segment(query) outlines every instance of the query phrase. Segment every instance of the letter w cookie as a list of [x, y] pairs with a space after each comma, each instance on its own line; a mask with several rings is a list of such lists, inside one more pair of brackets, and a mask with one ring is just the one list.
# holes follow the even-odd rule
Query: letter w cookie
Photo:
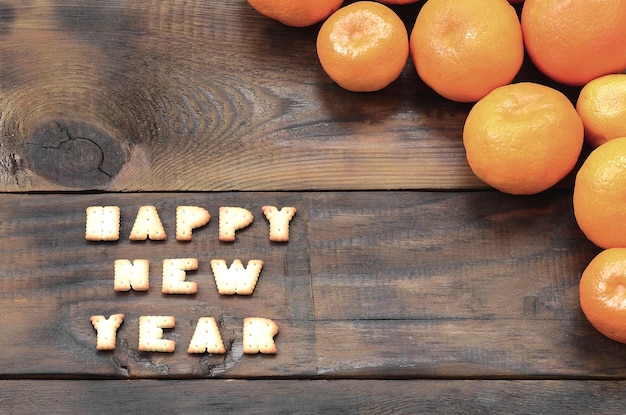
[[229, 268], [225, 261], [220, 259], [215, 259], [210, 261], [211, 267], [219, 294], [226, 295], [231, 295], [235, 294], [244, 295], [249, 295], [253, 294], [257, 282], [264, 263], [262, 260], [250, 260], [245, 268], [240, 259], [235, 259]]

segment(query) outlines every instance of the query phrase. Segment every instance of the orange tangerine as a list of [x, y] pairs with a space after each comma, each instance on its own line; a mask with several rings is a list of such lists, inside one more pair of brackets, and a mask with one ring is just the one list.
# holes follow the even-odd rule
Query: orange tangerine
[[504, 193], [517, 194], [535, 194], [547, 189], [565, 177], [574, 167], [581, 153], [583, 142], [583, 125], [571, 102], [561, 92], [543, 85], [525, 82], [507, 85], [497, 88], [476, 103], [470, 111], [464, 125], [463, 138], [467, 159], [472, 170], [479, 179]]
[[420, 0], [377, 0], [381, 3], [389, 5], [402, 5], [415, 3], [419, 1]]
[[263, 15], [289, 26], [300, 27], [310, 26], [327, 18], [343, 4], [343, 0], [248, 0], [248, 3], [258, 12]]
[[317, 52], [322, 67], [332, 80], [345, 89], [356, 92], [370, 92], [382, 89], [398, 78], [408, 61], [409, 49], [408, 34], [403, 22], [394, 11], [381, 3], [369, 1], [358, 1], [340, 9], [331, 15], [321, 26], [317, 39]]
[[589, 240], [602, 248], [626, 247], [626, 136], [610, 140], [592, 151], [586, 159], [577, 173], [574, 185], [573, 200], [574, 214], [580, 228]]
[[599, 76], [623, 71], [626, 67], [626, 0], [526, 0], [522, 6], [521, 23], [526, 49], [531, 59], [540, 71], [552, 79], [563, 84], [581, 86]]
[[510, 83], [519, 71], [522, 64], [524, 55], [522, 34], [519, 20], [515, 10], [507, 0], [428, 0], [418, 13], [410, 39], [410, 50], [414, 65], [421, 79], [439, 94], [451, 100], [462, 102], [475, 102], [497, 87]]
[[576, 107], [585, 127], [585, 136], [588, 143], [594, 147], [598, 146], [614, 138], [626, 136], [626, 74], [610, 74], [592, 80], [583, 87], [578, 98]]
[[601, 333], [609, 338], [619, 342], [626, 343], [626, 248], [612, 248], [600, 252], [588, 265], [582, 275], [579, 286], [580, 305], [588, 321]]

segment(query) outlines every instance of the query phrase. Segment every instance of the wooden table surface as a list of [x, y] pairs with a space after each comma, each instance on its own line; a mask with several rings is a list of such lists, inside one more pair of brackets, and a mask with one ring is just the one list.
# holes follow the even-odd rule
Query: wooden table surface
[[[572, 213], [572, 176], [540, 196], [506, 196], [479, 183], [467, 165], [461, 140], [463, 123], [471, 105], [454, 103], [437, 96], [419, 80], [410, 61], [398, 81], [378, 93], [356, 94], [339, 89], [322, 71], [314, 51], [318, 26], [301, 29], [286, 27], [257, 14], [244, 0], [3, 0], [0, 7], [0, 413], [23, 413], [623, 413], [626, 382], [626, 346], [607, 339], [590, 327], [579, 307], [578, 282], [585, 265], [600, 251], [579, 231]], [[253, 296], [218, 295], [208, 262], [214, 259], [263, 259], [265, 264]], [[245, 355], [242, 350], [242, 319], [251, 316], [270, 318], [278, 324], [277, 355]], [[178, 344], [174, 354], [138, 351], [138, 319], [144, 315], [173, 315], [177, 325], [163, 334]], [[162, 259], [196, 257], [200, 267], [186, 277], [199, 283], [196, 295], [164, 295], [159, 291]], [[94, 205], [117, 205], [122, 210], [119, 242], [92, 242], [85, 239], [85, 208]], [[151, 262], [151, 289], [147, 292], [113, 292], [113, 263], [121, 259], [145, 258]], [[185, 352], [199, 317], [215, 317], [227, 350], [223, 356]], [[127, 237], [141, 205], [155, 205], [169, 237], [164, 241], [131, 242]], [[238, 232], [235, 243], [219, 242], [217, 235], [219, 206], [246, 207], [256, 216], [252, 225]], [[203, 206], [213, 218], [186, 243], [175, 241], [175, 210], [178, 205]], [[97, 352], [90, 315], [125, 313], [114, 352]], [[271, 243], [262, 205], [297, 206], [287, 243]], [[516, 81], [530, 80], [556, 86], [575, 101], [578, 90], [552, 84], [526, 61]], [[421, 6], [395, 7], [410, 29]]]

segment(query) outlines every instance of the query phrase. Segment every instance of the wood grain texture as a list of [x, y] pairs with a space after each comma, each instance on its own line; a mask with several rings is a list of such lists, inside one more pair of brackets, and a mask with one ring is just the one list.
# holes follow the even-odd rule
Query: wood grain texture
[[[326, 77], [316, 57], [315, 42], [318, 27], [291, 29], [258, 14], [243, 0], [113, 1], [4, 0], [5, 16], [0, 33], [0, 141], [0, 191], [35, 191], [101, 189], [112, 191], [407, 189], [462, 189], [484, 187], [468, 169], [461, 138], [463, 122], [471, 105], [454, 103], [437, 96], [420, 81], [410, 61], [398, 81], [379, 93], [355, 94], [342, 90]], [[397, 7], [410, 31], [421, 4]], [[517, 79], [546, 80], [527, 64]]]
[[[523, 199], [494, 192], [404, 192], [210, 193], [56, 195], [2, 195], [0, 250], [5, 260], [0, 264], [1, 349], [6, 350], [1, 360], [2, 376], [158, 378], [180, 377], [271, 378], [480, 378], [624, 378], [623, 346], [604, 338], [591, 327], [580, 311], [577, 294], [578, 280], [585, 265], [598, 251], [577, 229], [571, 210], [571, 193], [555, 191]], [[220, 205], [247, 207], [257, 216], [254, 223], [239, 234], [235, 243], [220, 243], [217, 238], [217, 216], [187, 244], [173, 240], [133, 242], [126, 239], [141, 204], [155, 204], [167, 231], [173, 236], [176, 205], [199, 205], [216, 214]], [[253, 296], [219, 296], [208, 263], [216, 258], [266, 261]], [[251, 316], [271, 318], [280, 325], [277, 356], [242, 355], [242, 319]], [[166, 330], [165, 337], [178, 342], [175, 354], [138, 352], [138, 320], [141, 315], [164, 315], [176, 316], [176, 329]], [[84, 240], [85, 208], [91, 205], [118, 205], [122, 211], [120, 242], [92, 242]], [[196, 296], [160, 294], [161, 261], [166, 258], [198, 257], [199, 269], [187, 276], [199, 286]], [[151, 260], [151, 289], [146, 293], [113, 291], [113, 261], [118, 258]], [[217, 317], [227, 354], [190, 356], [185, 352], [199, 317]], [[126, 313], [115, 352], [96, 352], [95, 333], [88, 320], [92, 314]], [[270, 243], [267, 222], [259, 208], [264, 204], [298, 207], [288, 244]]]
[[584, 381], [537, 381], [475, 380], [351, 381], [347, 380], [327, 381], [277, 380], [253, 381], [238, 380], [232, 381], [214, 380], [184, 381], [167, 381], [0, 381], [0, 404], [5, 415], [30, 414], [48, 414], [53, 407], [56, 414], [107, 414], [130, 413], [151, 414], [155, 413], [216, 414], [287, 414], [304, 413], [327, 414], [335, 413], [350, 414], [484, 414], [488, 413], [525, 414], [555, 413], [580, 414], [615, 414], [623, 412], [624, 382]]
[[[448, 102], [423, 85], [409, 61], [398, 81], [378, 93], [356, 94], [342, 90], [325, 75], [316, 58], [315, 41], [319, 25], [303, 29], [289, 28], [257, 14], [245, 0], [0, 0], [0, 373], [0, 412], [4, 414], [41, 413], [376, 413], [623, 413], [624, 345], [608, 340], [592, 328], [579, 309], [577, 286], [582, 269], [598, 251], [578, 230], [571, 209], [572, 174], [554, 190], [532, 197], [512, 197], [486, 189], [468, 169], [462, 144], [462, 127], [471, 105]], [[262, 259], [265, 264], [253, 296], [228, 297], [217, 294], [209, 263], [213, 259]], [[120, 242], [106, 243], [85, 241], [85, 208], [92, 205], [120, 205], [122, 214]], [[276, 356], [242, 354], [242, 319], [251, 316], [271, 318], [279, 325]], [[138, 350], [138, 317], [155, 314], [176, 316], [176, 328], [165, 330], [165, 337], [177, 341], [175, 353], [145, 353]], [[163, 258], [197, 257], [200, 267], [186, 276], [200, 286], [196, 295], [163, 295], [160, 291]], [[114, 259], [149, 259], [151, 268], [148, 293], [113, 291]], [[223, 355], [188, 355], [186, 349], [199, 317], [216, 317], [227, 352]], [[166, 241], [130, 242], [128, 238], [139, 205], [155, 204], [169, 236]], [[232, 244], [217, 241], [218, 208], [239, 205], [252, 211], [256, 220]], [[186, 243], [174, 241], [175, 208], [182, 204], [206, 207], [214, 217]], [[288, 243], [271, 243], [261, 205], [297, 206]], [[125, 313], [114, 352], [98, 352], [90, 315]], [[559, 88], [574, 102], [580, 89], [563, 87], [547, 80], [527, 60], [516, 80], [536, 81]], [[410, 30], [423, 2], [394, 8]]]

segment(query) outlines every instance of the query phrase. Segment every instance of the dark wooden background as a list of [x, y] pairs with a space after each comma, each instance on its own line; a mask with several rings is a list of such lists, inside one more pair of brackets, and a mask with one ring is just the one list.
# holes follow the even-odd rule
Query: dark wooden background
[[[580, 309], [577, 290], [580, 274], [599, 249], [586, 240], [575, 223], [571, 205], [572, 175], [550, 191], [526, 197], [504, 195], [479, 183], [467, 165], [461, 140], [463, 123], [471, 105], [454, 103], [437, 96], [419, 80], [410, 61], [398, 81], [378, 93], [354, 94], [333, 85], [318, 64], [315, 48], [316, 27], [292, 29], [258, 15], [244, 0], [101, 1], [93, 0], [0, 0], [0, 413], [623, 413], [626, 346], [607, 339], [590, 327]], [[251, 297], [218, 296], [208, 262], [213, 259], [262, 259], [266, 262], [255, 292]], [[146, 353], [138, 351], [138, 317], [150, 314], [175, 315], [178, 324], [164, 336], [178, 342], [175, 354]], [[280, 327], [277, 356], [242, 354], [241, 319], [251, 316], [272, 318]], [[176, 296], [160, 294], [161, 260], [189, 256], [199, 258], [200, 268], [187, 276], [200, 286], [196, 296]], [[118, 242], [89, 242], [84, 239], [85, 208], [92, 205], [117, 205], [122, 209], [121, 238]], [[151, 287], [148, 292], [115, 293], [112, 288], [114, 259], [147, 258], [151, 263]], [[198, 317], [216, 316], [227, 351], [224, 355], [187, 355], [186, 350]], [[166, 241], [130, 242], [127, 238], [139, 205], [156, 205], [169, 236]], [[239, 205], [252, 211], [256, 220], [232, 244], [217, 241], [218, 207]], [[195, 232], [192, 243], [174, 241], [176, 205], [204, 206], [213, 216], [207, 226]], [[297, 206], [289, 243], [271, 243], [261, 205]], [[125, 313], [114, 352], [97, 352], [91, 314]], [[531, 80], [558, 87], [574, 101], [579, 91], [550, 83], [527, 60], [516, 81]], [[411, 29], [420, 4], [394, 7]]]

